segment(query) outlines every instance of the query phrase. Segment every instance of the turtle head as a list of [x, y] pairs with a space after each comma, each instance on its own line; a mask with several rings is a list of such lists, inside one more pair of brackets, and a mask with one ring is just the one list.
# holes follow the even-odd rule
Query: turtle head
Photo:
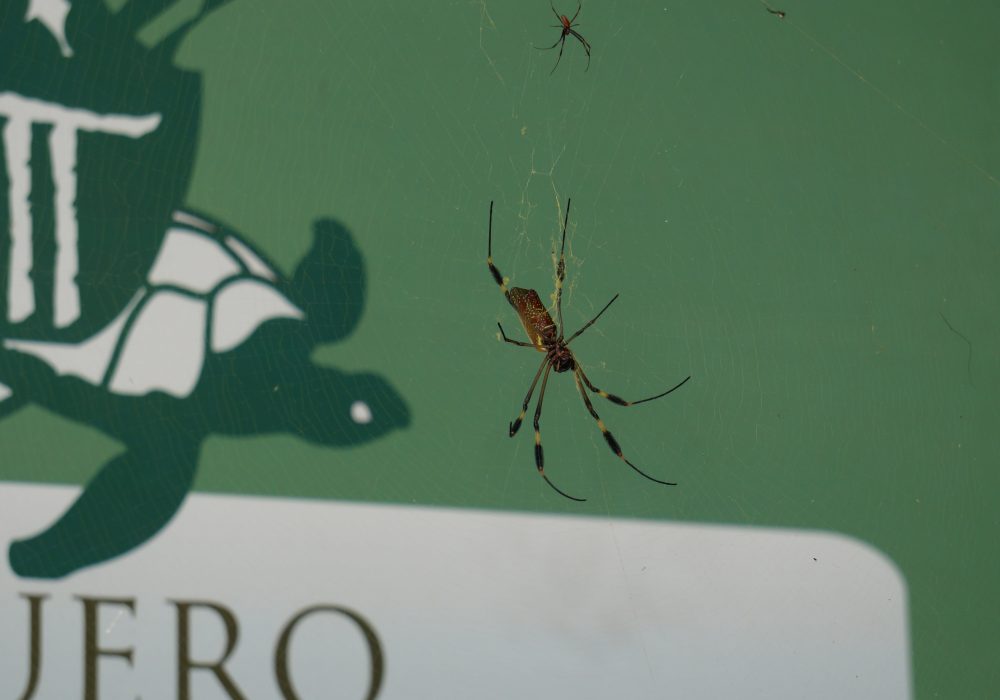
[[285, 428], [292, 434], [318, 444], [333, 446], [347, 446], [363, 444], [379, 438], [394, 430], [406, 427], [410, 424], [410, 410], [400, 394], [381, 376], [369, 373], [349, 373], [333, 368], [315, 367], [311, 377], [284, 386], [276, 393], [282, 405], [282, 413], [286, 418]]
[[292, 297], [305, 312], [307, 325], [314, 344], [338, 341], [348, 336], [360, 321], [366, 290], [366, 278], [363, 259], [348, 228], [338, 221], [331, 219], [321, 219], [313, 223], [314, 235], [313, 246], [299, 264], [290, 283]]

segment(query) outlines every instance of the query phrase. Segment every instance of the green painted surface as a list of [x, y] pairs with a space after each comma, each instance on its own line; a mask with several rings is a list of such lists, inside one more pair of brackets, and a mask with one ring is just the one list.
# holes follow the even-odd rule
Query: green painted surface
[[[993, 551], [1000, 442], [998, 291], [1000, 196], [996, 28], [1000, 10], [987, 3], [788, 4], [783, 22], [757, 2], [587, 4], [578, 20], [595, 53], [588, 73], [580, 45], [568, 43], [558, 71], [549, 76], [555, 55], [534, 50], [559, 35], [545, 3], [410, 4], [235, 1], [203, 21], [181, 48], [179, 64], [202, 75], [201, 135], [186, 204], [232, 225], [290, 274], [311, 245], [311, 222], [332, 215], [349, 226], [366, 263], [369, 288], [364, 317], [348, 340], [315, 350], [314, 361], [348, 371], [377, 370], [405, 397], [413, 414], [410, 429], [352, 450], [330, 450], [288, 437], [208, 438], [194, 487], [209, 491], [584, 513], [832, 530], [870, 541], [897, 562], [910, 588], [916, 697], [990, 697], [1000, 680], [994, 663], [1000, 644], [993, 614], [1000, 596], [1000, 568]], [[681, 482], [674, 490], [644, 481], [611, 454], [565, 374], [551, 379], [542, 426], [548, 473], [566, 490], [591, 499], [576, 505], [552, 493], [535, 474], [530, 431], [506, 437], [539, 357], [498, 341], [496, 321], [515, 331], [518, 322], [490, 278], [484, 261], [489, 200], [496, 200], [493, 256], [514, 284], [549, 293], [553, 277], [552, 249], [567, 196], [573, 198], [565, 314], [569, 326], [583, 324], [617, 291], [622, 298], [574, 347], [595, 384], [633, 399], [664, 389], [690, 373], [692, 382], [661, 401], [630, 409], [595, 404], [632, 460], [656, 476]], [[0, 422], [4, 479], [83, 482], [116, 451], [102, 436], [30, 408]], [[55, 438], [85, 443], [59, 453]]]

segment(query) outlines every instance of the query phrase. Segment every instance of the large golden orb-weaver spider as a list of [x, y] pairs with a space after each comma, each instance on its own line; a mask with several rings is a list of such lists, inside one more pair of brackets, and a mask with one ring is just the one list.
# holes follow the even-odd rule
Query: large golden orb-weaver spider
[[689, 376], [670, 389], [654, 396], [635, 401], [628, 401], [596, 387], [589, 379], [569, 347], [570, 343], [596, 322], [617, 298], [617, 293], [597, 315], [569, 337], [565, 338], [561, 303], [563, 282], [565, 278], [565, 246], [570, 204], [568, 198], [563, 227], [560, 254], [557, 265], [555, 287], [555, 302], [558, 321], [557, 326], [535, 290], [516, 287], [508, 288], [508, 282], [493, 263], [492, 250], [492, 225], [493, 201], [490, 206], [487, 263], [493, 278], [517, 314], [531, 342], [524, 342], [510, 339], [498, 322], [503, 341], [517, 346], [531, 348], [546, 354], [535, 374], [517, 417], [509, 426], [510, 438], [516, 434], [525, 416], [529, 403], [540, 378], [541, 384], [533, 422], [535, 435], [535, 459], [538, 472], [549, 485], [560, 494], [574, 501], [587, 500], [571, 496], [555, 486], [544, 472], [544, 457], [539, 424], [546, 387], [550, 372], [573, 372], [576, 385], [587, 409], [596, 422], [612, 451], [634, 470], [651, 481], [673, 487], [676, 483], [652, 478], [625, 458], [619, 444], [596, 411], [584, 387], [619, 406], [633, 406], [666, 396], [688, 381]]

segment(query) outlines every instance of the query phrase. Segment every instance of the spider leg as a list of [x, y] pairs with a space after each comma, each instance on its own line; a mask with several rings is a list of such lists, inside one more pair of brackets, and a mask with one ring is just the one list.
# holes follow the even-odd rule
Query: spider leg
[[578, 8], [576, 12], [570, 21], [570, 25], [574, 24], [573, 23], [576, 19], [580, 12], [582, 8], [582, 5], [581, 0], [578, 0]]
[[[550, 0], [550, 7], [552, 11], [557, 18], [560, 22], [562, 21], [561, 17], [557, 11], [555, 9], [552, 0]], [[559, 25], [562, 26], [562, 24]]]
[[635, 471], [644, 477], [659, 484], [674, 486], [678, 484], [664, 481], [652, 477], [645, 473], [624, 457], [622, 451], [618, 442], [607, 428], [593, 406], [580, 380], [580, 371], [578, 367], [574, 372], [574, 380], [587, 409], [597, 423], [599, 428], [612, 451]]
[[538, 472], [550, 487], [561, 495], [571, 500], [582, 502], [586, 500], [574, 497], [564, 492], [556, 486], [544, 473], [544, 456], [541, 441], [539, 422], [542, 410], [542, 406], [546, 387], [551, 368], [551, 363], [547, 363], [534, 416], [535, 444], [535, 459]]
[[533, 45], [533, 47], [539, 50], [552, 50], [563, 41], [564, 36], [562, 34], [559, 39], [550, 47], [540, 47]]
[[548, 354], [543, 361], [535, 375], [523, 402], [521, 411], [515, 421], [509, 424], [509, 436], [512, 437], [517, 433], [525, 415], [531, 398], [540, 376], [543, 370], [549, 362]]
[[491, 201], [489, 218], [488, 249], [488, 254], [487, 263], [492, 276], [511, 305], [514, 306], [509, 294], [507, 283], [508, 280], [504, 278], [493, 262], [492, 253], [492, 225], [493, 201]]
[[579, 33], [572, 29], [569, 29], [568, 32], [578, 39], [583, 46], [588, 59], [587, 66], [585, 69], [585, 73], [589, 69], [591, 54], [591, 47], [589, 43]]
[[565, 47], [565, 43], [566, 31], [564, 30], [561, 36], [560, 41], [561, 42], [559, 54], [556, 63], [553, 68], [550, 72], [550, 75], [554, 73], [555, 70], [558, 66]]
[[597, 315], [571, 336], [564, 344], [567, 345], [580, 335], [597, 321], [600, 317], [611, 305], [618, 297], [620, 294], [616, 294]]
[[501, 324], [498, 322], [498, 326], [502, 335], [503, 340], [508, 343], [516, 345], [521, 347], [536, 348], [534, 344], [526, 342], [513, 340], [507, 337]]
[[631, 406], [654, 400], [663, 397], [684, 385], [691, 377], [689, 376], [671, 388], [664, 392], [654, 396], [635, 401], [628, 401], [607, 392], [594, 386], [577, 362], [577, 367], [581, 378], [586, 385], [591, 391], [616, 404], [622, 406]]
[[556, 291], [556, 301], [559, 335], [562, 340], [564, 329], [563, 317], [561, 305], [562, 290], [565, 277], [565, 244], [571, 200], [567, 198], [567, 207], [564, 220], [560, 255], [557, 266]]

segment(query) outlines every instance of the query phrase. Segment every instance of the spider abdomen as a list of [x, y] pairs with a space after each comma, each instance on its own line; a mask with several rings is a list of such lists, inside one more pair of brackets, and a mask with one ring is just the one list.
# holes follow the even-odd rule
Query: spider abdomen
[[548, 351], [546, 346], [555, 343], [557, 338], [555, 323], [535, 290], [514, 287], [510, 289], [509, 296], [510, 301], [517, 312], [523, 326], [530, 340], [539, 351]]

